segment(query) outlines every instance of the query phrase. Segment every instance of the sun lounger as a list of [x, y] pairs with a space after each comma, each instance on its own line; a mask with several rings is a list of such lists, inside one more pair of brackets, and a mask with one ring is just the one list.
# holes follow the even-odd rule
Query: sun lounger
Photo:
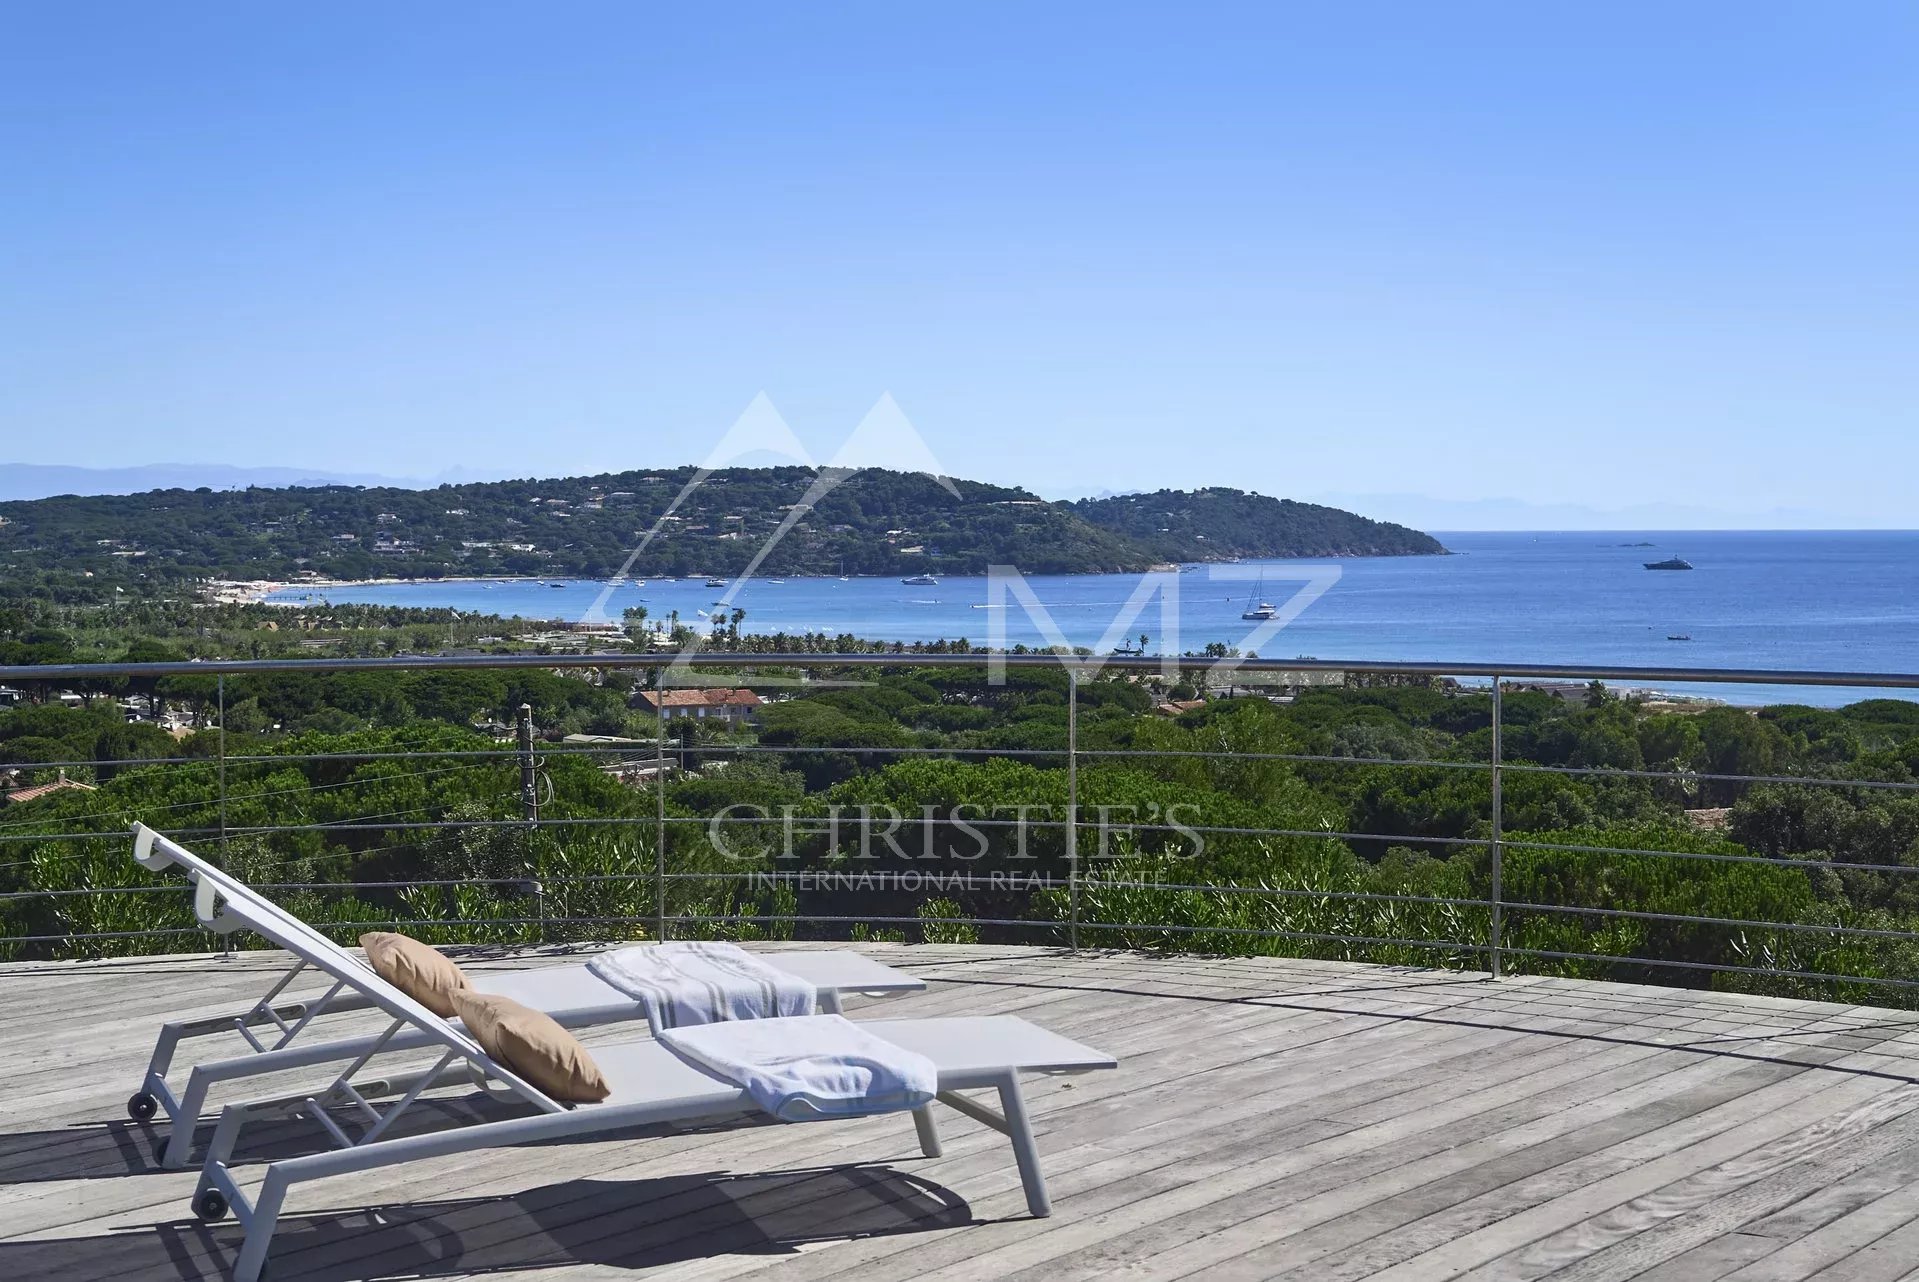
[[[195, 913], [210, 929], [250, 929], [299, 956], [392, 1021], [376, 1045], [324, 1089], [286, 1108], [286, 1100], [230, 1105], [222, 1111], [194, 1200], [195, 1213], [210, 1221], [232, 1212], [246, 1230], [234, 1273], [239, 1282], [258, 1282], [288, 1191], [313, 1180], [376, 1170], [441, 1156], [603, 1135], [641, 1125], [723, 1119], [753, 1110], [747, 1091], [684, 1060], [652, 1037], [591, 1048], [611, 1093], [601, 1103], [565, 1106], [489, 1055], [467, 1032], [434, 1014], [300, 921], [235, 880], [196, 878]], [[1074, 1073], [1117, 1067], [1113, 1058], [1009, 1015], [984, 1017], [872, 1021], [861, 1029], [932, 1061], [939, 1101], [1009, 1137], [1031, 1214], [1048, 1216], [1050, 1205], [1020, 1087], [1021, 1072]], [[269, 1162], [250, 1196], [228, 1165], [245, 1123], [275, 1110], [297, 1112], [321, 1125], [338, 1148]], [[530, 1115], [395, 1136], [392, 1125], [429, 1087], [465, 1076], [496, 1097], [518, 1102]], [[351, 1080], [372, 1055], [405, 1031], [440, 1056], [382, 1111]], [[940, 1145], [929, 1107], [913, 1110], [922, 1153], [937, 1157]], [[348, 1101], [364, 1124], [356, 1136], [332, 1116], [322, 1101]], [[997, 1091], [999, 1109], [959, 1093], [967, 1090]]]
[[[331, 974], [317, 962], [320, 954], [366, 973], [372, 972], [352, 953], [310, 926], [296, 945], [284, 945], [295, 959], [264, 996], [240, 1013], [163, 1024], [139, 1090], [127, 1102], [129, 1117], [144, 1122], [164, 1112], [170, 1128], [157, 1153], [163, 1167], [183, 1170], [192, 1156], [192, 1136], [216, 1084], [288, 1070], [418, 1049], [430, 1043], [417, 1029], [323, 1040], [314, 1027], [324, 1017], [367, 1011], [375, 1005], [361, 990], [337, 978], [325, 991], [283, 1000], [282, 994], [301, 976]], [[594, 975], [581, 963], [506, 972], [471, 971], [467, 978], [479, 992], [506, 996], [550, 1015], [564, 1027], [576, 1029], [646, 1018], [641, 1004]], [[924, 990], [924, 981], [854, 952], [834, 950], [765, 954], [762, 959], [814, 984], [822, 1012], [839, 1014], [848, 995], [883, 997]], [[145, 825], [134, 826], [134, 858], [151, 871], [180, 867], [194, 886], [197, 899], [240, 891], [266, 905], [271, 901]], [[237, 1034], [245, 1046], [241, 1054], [195, 1064], [177, 1093], [168, 1080], [181, 1042], [216, 1034]], [[361, 1094], [378, 1096], [405, 1089], [410, 1080], [361, 1081]], [[236, 927], [234, 919], [216, 919], [208, 928], [222, 932]]]

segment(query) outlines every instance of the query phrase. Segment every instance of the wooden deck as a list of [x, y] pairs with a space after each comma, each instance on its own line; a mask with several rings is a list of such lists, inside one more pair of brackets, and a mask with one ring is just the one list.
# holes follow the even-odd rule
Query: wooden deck
[[[1029, 1219], [1003, 1139], [944, 1109], [945, 1157], [922, 1159], [904, 1117], [827, 1126], [749, 1125], [442, 1159], [403, 1173], [311, 1185], [290, 1200], [269, 1273], [275, 1281], [375, 1278], [926, 1279], [1427, 1279], [1872, 1280], [1919, 1276], [1919, 1015], [1863, 1008], [1557, 980], [1509, 980], [1328, 963], [880, 945], [866, 951], [929, 979], [929, 993], [850, 1010], [892, 1015], [1013, 1012], [1122, 1057], [1119, 1072], [1033, 1081], [1029, 1098], [1057, 1211], [1050, 1220]], [[160, 1018], [215, 1013], [258, 994], [272, 954], [0, 968], [0, 1279], [223, 1278], [239, 1235], [231, 1221], [204, 1227], [186, 1211], [194, 1175], [153, 1169], [150, 1131], [124, 1117]], [[267, 1152], [311, 1149], [315, 1132], [301, 1124], [260, 1137]], [[478, 963], [534, 966], [565, 958], [540, 955]]]

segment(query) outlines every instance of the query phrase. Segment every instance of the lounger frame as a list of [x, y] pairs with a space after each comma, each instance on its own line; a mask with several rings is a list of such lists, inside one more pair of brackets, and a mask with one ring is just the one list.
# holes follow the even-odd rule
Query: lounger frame
[[[374, 1053], [397, 1053], [429, 1046], [433, 1040], [414, 1028], [319, 1042], [312, 1025], [322, 1015], [370, 1011], [376, 1003], [337, 975], [325, 992], [282, 1001], [281, 996], [301, 976], [311, 971], [328, 978], [304, 948], [287, 946], [296, 959], [250, 1007], [236, 1014], [163, 1023], [138, 1091], [128, 1101], [127, 1112], [135, 1121], [147, 1121], [164, 1112], [168, 1129], [155, 1154], [166, 1169], [185, 1169], [193, 1154], [193, 1139], [212, 1090], [221, 1083], [327, 1063], [357, 1061]], [[190, 851], [142, 824], [134, 825], [134, 859], [152, 872], [178, 866], [196, 886], [196, 894], [245, 890], [252, 899], [272, 903]], [[218, 1034], [239, 1034], [249, 1049], [241, 1055], [197, 1063], [190, 1069], [184, 1086], [176, 1093], [169, 1079], [181, 1042]], [[360, 1094], [372, 1098], [406, 1091], [414, 1078], [365, 1078], [353, 1084]], [[903, 979], [883, 986], [875, 981], [847, 991], [876, 999], [924, 989], [923, 981]], [[564, 1012], [551, 1012], [566, 1028], [581, 1028], [633, 1018], [641, 1010], [636, 1002], [632, 1014], [573, 1017]], [[312, 932], [326, 955], [364, 969], [351, 953], [316, 930]], [[842, 1013], [842, 991], [821, 986], [817, 999], [823, 1013]], [[201, 920], [208, 930], [226, 934], [247, 924], [216, 913]], [[265, 1040], [253, 1030], [272, 1029]]]
[[[287, 1194], [298, 1185], [338, 1176], [363, 1173], [430, 1158], [560, 1140], [652, 1124], [719, 1121], [739, 1115], [760, 1113], [744, 1090], [727, 1094], [583, 1107], [396, 1138], [370, 1134], [331, 1151], [282, 1159], [267, 1164], [257, 1188], [249, 1195], [228, 1164], [245, 1122], [273, 1115], [315, 1116], [306, 1101], [230, 1105], [222, 1112], [195, 1197], [195, 1210], [207, 1219], [207, 1192], [219, 1193], [218, 1212], [231, 1212], [246, 1231], [234, 1274], [236, 1282], [258, 1282]], [[1009, 1137], [1029, 1213], [1038, 1219], [1051, 1215], [1050, 1200], [1016, 1069], [939, 1074], [939, 1101]], [[929, 1108], [913, 1111], [920, 1153], [929, 1158], [942, 1155], [936, 1122]], [[969, 1089], [996, 1091], [999, 1109], [957, 1093]], [[389, 1121], [419, 1094], [415, 1090], [385, 1116]], [[348, 1140], [334, 1128], [337, 1140]]]
[[[307, 961], [391, 1021], [329, 1086], [313, 1093], [225, 1107], [216, 1129], [194, 1199], [194, 1210], [208, 1220], [232, 1213], [246, 1230], [234, 1272], [237, 1282], [259, 1282], [286, 1197], [296, 1185], [435, 1157], [553, 1141], [651, 1124], [716, 1120], [759, 1111], [745, 1091], [679, 1061], [661, 1043], [648, 1044], [677, 1065], [682, 1087], [645, 1099], [575, 1107], [560, 1103], [487, 1054], [471, 1037], [391, 985], [363, 962], [236, 879], [220, 872], [144, 826], [136, 829], [136, 850], [149, 868], [164, 854], [191, 860], [196, 918], [211, 931], [249, 929]], [[1052, 1211], [1019, 1081], [1019, 1062], [995, 1066], [940, 1067], [936, 1099], [1009, 1137], [1030, 1214], [1042, 1218]], [[462, 1079], [531, 1108], [531, 1115], [405, 1136], [391, 1135], [393, 1124], [430, 1088]], [[251, 1195], [235, 1177], [230, 1163], [246, 1122], [274, 1114], [308, 1117], [325, 1129], [335, 1149], [270, 1161]], [[441, 1052], [431, 1068], [379, 1083], [400, 1096], [382, 1110], [353, 1079], [373, 1058], [404, 1037]], [[1030, 1066], [1039, 1071], [1064, 1074], [1116, 1066], [1109, 1056], [1054, 1038], [1077, 1053]], [[922, 1154], [939, 1156], [939, 1136], [929, 1105], [913, 1112]], [[346, 1102], [366, 1124], [353, 1135], [323, 1105]], [[957, 1092], [976, 1089], [998, 1092], [998, 1110]], [[904, 1021], [922, 1027], [940, 1022]]]

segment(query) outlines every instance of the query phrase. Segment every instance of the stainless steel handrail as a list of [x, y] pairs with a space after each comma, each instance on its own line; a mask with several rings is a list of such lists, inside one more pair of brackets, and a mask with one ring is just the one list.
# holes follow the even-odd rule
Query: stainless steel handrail
[[1222, 666], [1229, 671], [1342, 673], [1392, 676], [1503, 678], [1509, 681], [1580, 680], [1691, 682], [1714, 684], [1830, 686], [1919, 690], [1919, 673], [1781, 669], [1741, 669], [1505, 663], [1477, 661], [1412, 661], [1233, 658], [1198, 656], [1109, 656], [1038, 653], [990, 653], [910, 652], [870, 654], [703, 652], [689, 659], [673, 652], [545, 655], [523, 654], [82, 663], [0, 666], [0, 681], [66, 681], [128, 677], [200, 676], [440, 669], [641, 669], [724, 667], [870, 668], [907, 667], [977, 668], [988, 662], [1012, 668], [1094, 667], [1102, 671], [1156, 672], [1169, 665], [1182, 669]]

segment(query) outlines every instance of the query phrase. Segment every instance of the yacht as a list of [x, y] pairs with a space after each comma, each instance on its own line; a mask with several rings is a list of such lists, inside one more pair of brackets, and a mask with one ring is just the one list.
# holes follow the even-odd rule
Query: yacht
[[1662, 561], [1642, 563], [1647, 570], [1664, 570], [1669, 571], [1692, 570], [1694, 566], [1682, 558], [1676, 556]]
[[723, 588], [727, 586], [727, 581], [721, 578], [715, 577], [710, 577], [705, 581], [705, 586], [711, 588]]
[[1263, 594], [1263, 575], [1257, 583], [1253, 594], [1248, 598], [1247, 609], [1242, 612], [1241, 619], [1263, 621], [1276, 618], [1278, 611], [1272, 603], [1257, 599]]
[[900, 581], [905, 585], [922, 586], [938, 586], [938, 580], [932, 575], [924, 573], [904, 578]]

